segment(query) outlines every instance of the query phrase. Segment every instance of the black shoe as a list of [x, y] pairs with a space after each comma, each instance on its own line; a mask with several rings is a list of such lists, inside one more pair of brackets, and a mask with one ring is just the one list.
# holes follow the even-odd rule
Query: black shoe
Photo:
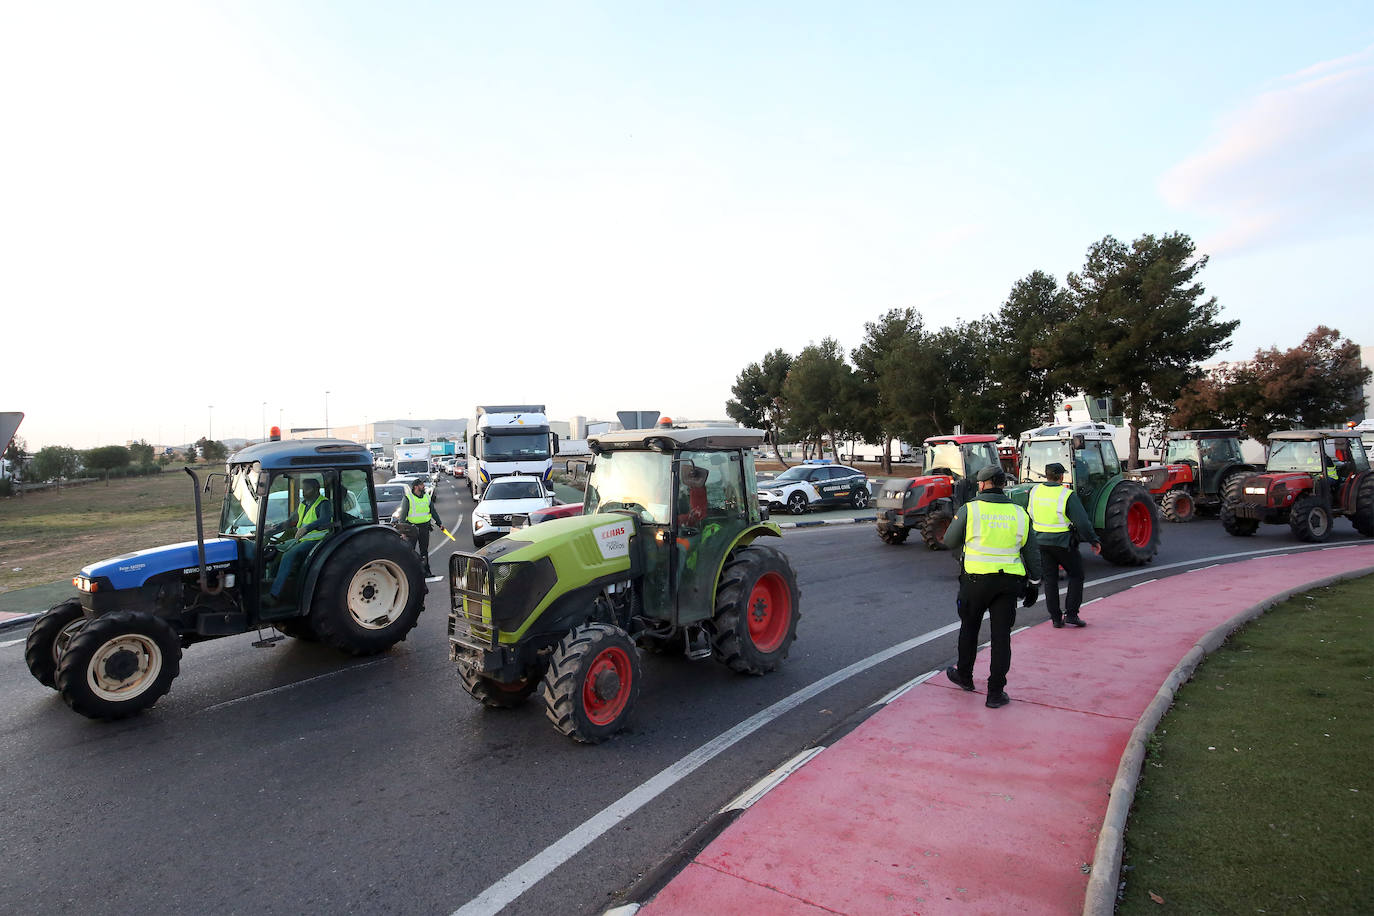
[[1064, 620], [1060, 617], [1054, 617], [1056, 618], [1051, 618], [1052, 622], [1052, 626], [1055, 628], [1063, 628], [1065, 625]]
[[1064, 618], [1067, 625], [1078, 628], [1085, 627], [1087, 624], [1076, 615], [1071, 615]]
[[975, 687], [972, 677], [965, 679], [960, 676], [956, 667], [951, 666], [944, 669], [948, 679], [965, 691], [974, 691]]
[[993, 693], [989, 693], [986, 700], [985, 705], [989, 708], [999, 708], [1010, 703], [1010, 697], [1004, 690]]

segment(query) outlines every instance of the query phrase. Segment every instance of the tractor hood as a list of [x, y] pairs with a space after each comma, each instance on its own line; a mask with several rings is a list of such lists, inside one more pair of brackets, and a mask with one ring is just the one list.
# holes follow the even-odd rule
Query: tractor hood
[[491, 562], [516, 562], [534, 560], [544, 556], [552, 557], [562, 582], [565, 576], [571, 580], [590, 581], [608, 573], [630, 568], [631, 540], [637, 535], [637, 520], [629, 513], [600, 513], [552, 520], [530, 527], [516, 530], [479, 551]]
[[[145, 584], [151, 577], [171, 571], [189, 574], [197, 572], [199, 568], [197, 542], [191, 541], [177, 544], [143, 550], [91, 564], [81, 569], [80, 576], [89, 579], [104, 578], [115, 589], [137, 588]], [[205, 541], [206, 568], [232, 563], [238, 559], [237, 540], [230, 538], [218, 538]]]

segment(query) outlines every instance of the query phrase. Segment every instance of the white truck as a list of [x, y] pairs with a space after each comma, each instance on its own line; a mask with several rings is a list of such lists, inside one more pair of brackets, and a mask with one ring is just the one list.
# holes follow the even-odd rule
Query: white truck
[[426, 442], [415, 444], [397, 444], [393, 450], [393, 472], [394, 476], [413, 474], [426, 475], [430, 472], [430, 445]]
[[533, 475], [542, 479], [546, 487], [551, 487], [552, 458], [558, 449], [558, 436], [551, 431], [544, 405], [478, 405], [468, 427], [467, 456], [467, 478], [474, 499], [479, 499], [493, 478], [515, 474]]

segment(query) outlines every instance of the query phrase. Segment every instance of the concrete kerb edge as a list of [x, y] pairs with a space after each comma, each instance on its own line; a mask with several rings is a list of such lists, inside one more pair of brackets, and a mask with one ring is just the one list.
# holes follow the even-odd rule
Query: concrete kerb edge
[[0, 621], [0, 632], [3, 632], [29, 624], [36, 620], [42, 613], [34, 613], [32, 614], [22, 615]]
[[1374, 566], [1366, 566], [1313, 580], [1283, 591], [1241, 612], [1210, 630], [1199, 639], [1169, 675], [1139, 719], [1123, 751], [1116, 777], [1111, 788], [1109, 802], [1093, 860], [1083, 908], [1083, 916], [1111, 916], [1115, 911], [1124, 845], [1124, 833], [1145, 757], [1148, 740], [1172, 704], [1178, 687], [1187, 682], [1203, 659], [1222, 645], [1235, 630], [1279, 604], [1306, 590], [1323, 587], [1374, 573]]

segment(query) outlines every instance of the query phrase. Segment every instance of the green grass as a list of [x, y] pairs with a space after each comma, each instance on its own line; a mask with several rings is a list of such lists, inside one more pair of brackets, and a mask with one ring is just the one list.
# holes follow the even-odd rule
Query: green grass
[[1203, 663], [1191, 681], [1182, 687], [1150, 746], [1125, 838], [1126, 886], [1119, 914], [1366, 913], [1374, 911], [1374, 794], [1374, 578], [1365, 578], [1294, 598], [1273, 609], [1235, 635]]

